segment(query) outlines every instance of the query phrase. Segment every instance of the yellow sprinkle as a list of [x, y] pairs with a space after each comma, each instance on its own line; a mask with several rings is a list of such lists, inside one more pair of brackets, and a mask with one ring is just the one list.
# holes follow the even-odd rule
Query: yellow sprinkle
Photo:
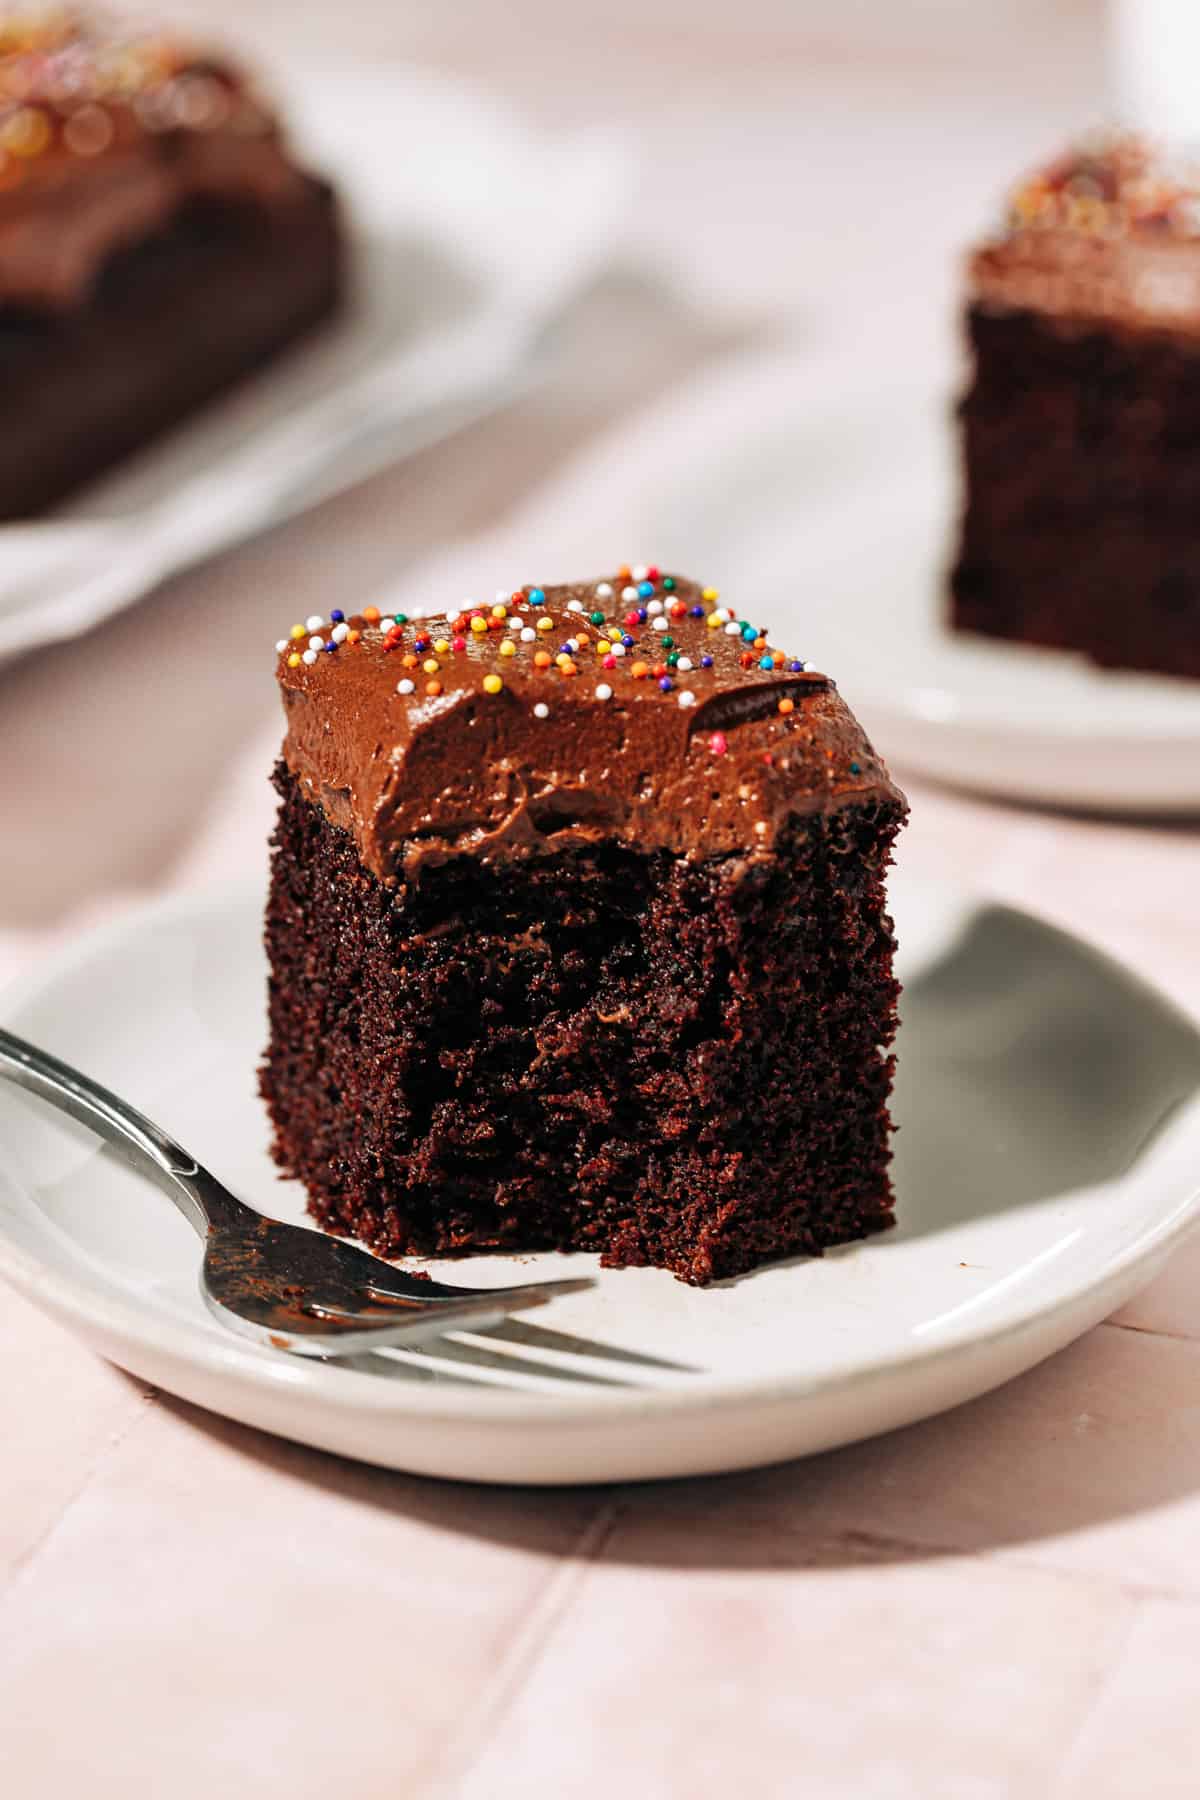
[[290, 630], [289, 636], [295, 640], [302, 639], [307, 635], [305, 626], [302, 624], [294, 624]]
[[560, 668], [566, 668], [571, 662], [571, 658], [569, 654], [565, 652], [560, 652], [555, 658], [556, 665]]
[[424, 661], [422, 665], [424, 672], [431, 675], [437, 673], [440, 668], [440, 663], [435, 659], [431, 658]]
[[503, 687], [503, 680], [498, 674], [490, 673], [483, 678], [483, 687], [486, 692], [493, 695], [499, 693]]
[[719, 590], [713, 587], [707, 587], [702, 590], [702, 600], [710, 602], [716, 602], [719, 598]]
[[492, 617], [502, 620], [508, 617], [508, 610], [506, 604], [498, 603], [492, 607]]
[[721, 621], [713, 614], [708, 614], [706, 621], [706, 625], [709, 630], [714, 630], [719, 628]]
[[293, 652], [288, 658], [288, 667], [295, 668], [301, 665], [302, 659], [300, 654]]
[[553, 620], [547, 616], [543, 616], [537, 620], [537, 630], [541, 632], [548, 632], [554, 629], [554, 625]]
[[598, 655], [606, 655], [611, 649], [611, 644], [605, 639], [602, 638], [597, 640], [596, 649]]
[[447, 654], [450, 649], [450, 642], [443, 638], [435, 641], [433, 647], [435, 652], [440, 656]]
[[486, 620], [479, 616], [474, 616], [471, 620], [471, 629], [474, 634], [483, 634], [487, 632], [488, 628]]
[[504, 657], [510, 657], [514, 655], [516, 651], [516, 646], [515, 642], [509, 639], [504, 639], [499, 646], [499, 654]]

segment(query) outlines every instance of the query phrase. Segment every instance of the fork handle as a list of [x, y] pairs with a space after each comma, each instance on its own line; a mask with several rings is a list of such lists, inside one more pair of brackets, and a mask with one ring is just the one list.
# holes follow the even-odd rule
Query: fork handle
[[202, 1237], [228, 1213], [246, 1211], [180, 1144], [141, 1112], [86, 1075], [12, 1033], [0, 1028], [0, 1074], [89, 1127], [115, 1147], [127, 1162], [156, 1179]]

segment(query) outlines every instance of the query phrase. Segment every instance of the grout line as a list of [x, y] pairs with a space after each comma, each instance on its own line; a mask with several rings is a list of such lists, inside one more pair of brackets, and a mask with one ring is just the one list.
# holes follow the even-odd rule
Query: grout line
[[1133, 1635], [1145, 1609], [1146, 1601], [1140, 1601], [1125, 1620], [1119, 1643], [1099, 1674], [1082, 1715], [1070, 1733], [1069, 1740], [1056, 1767], [1045, 1800], [1067, 1800], [1072, 1770], [1085, 1743], [1089, 1729], [1103, 1706], [1130, 1654]]
[[154, 1403], [159, 1397], [159, 1389], [139, 1383], [141, 1390], [125, 1421], [115, 1428], [95, 1455], [76, 1486], [70, 1493], [57, 1513], [41, 1533], [16, 1558], [6, 1573], [0, 1592], [0, 1610], [16, 1591], [69, 1516], [97, 1479], [115, 1459], [124, 1445], [150, 1415]]
[[561, 1560], [542, 1589], [496, 1671], [442, 1759], [442, 1768], [434, 1773], [431, 1800], [455, 1800], [466, 1777], [548, 1649], [551, 1638], [592, 1562], [601, 1554], [612, 1533], [621, 1509], [616, 1501], [603, 1501], [582, 1529], [569, 1554]]
[[1101, 1325], [1115, 1330], [1129, 1332], [1166, 1341], [1200, 1346], [1200, 1337], [1190, 1333], [1143, 1325], [1111, 1318], [1103, 1321]]

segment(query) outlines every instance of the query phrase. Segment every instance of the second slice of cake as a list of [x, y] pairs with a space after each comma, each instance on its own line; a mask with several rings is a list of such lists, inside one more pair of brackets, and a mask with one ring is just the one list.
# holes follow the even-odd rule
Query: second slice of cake
[[287, 718], [268, 916], [270, 1039], [262, 1077], [280, 1163], [305, 1183], [316, 1219], [388, 1253], [555, 1247], [599, 1251], [610, 1264], [656, 1263], [697, 1284], [866, 1234], [891, 1218], [889, 1094], [897, 996], [883, 878], [906, 805], [830, 680], [770, 646], [766, 632], [693, 583], [649, 567], [570, 587], [529, 588], [439, 618], [313, 617], [279, 644], [278, 673]]
[[974, 374], [962, 408], [965, 505], [958, 561], [952, 577], [953, 621], [960, 629], [1084, 654], [1102, 665], [1200, 678], [1200, 190], [1195, 173], [1170, 166], [1139, 141], [1119, 137], [1069, 154], [1022, 185], [1013, 197], [1005, 230], [970, 260], [968, 322]]

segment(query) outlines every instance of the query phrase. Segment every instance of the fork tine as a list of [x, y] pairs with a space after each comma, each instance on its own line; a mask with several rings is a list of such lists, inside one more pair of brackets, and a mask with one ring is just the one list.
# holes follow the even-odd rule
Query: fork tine
[[[572, 1277], [493, 1288], [452, 1287], [434, 1282], [421, 1282], [417, 1304], [430, 1303], [442, 1309], [467, 1297], [488, 1298], [506, 1306], [518, 1297], [536, 1293], [544, 1300], [586, 1290], [595, 1286], [594, 1277]], [[395, 1290], [369, 1277], [365, 1283], [367, 1290], [378, 1300], [412, 1304], [414, 1297], [410, 1288], [403, 1291]]]
[[403, 1310], [345, 1312], [314, 1305], [293, 1313], [288, 1323], [277, 1326], [256, 1322], [226, 1308], [206, 1290], [205, 1297], [210, 1309], [227, 1325], [260, 1343], [301, 1355], [336, 1358], [362, 1351], [418, 1343], [457, 1328], [482, 1329], [501, 1322], [509, 1313], [545, 1304], [548, 1297], [533, 1287], [518, 1290], [512, 1297], [501, 1302], [482, 1295], [429, 1307], [412, 1302]]

